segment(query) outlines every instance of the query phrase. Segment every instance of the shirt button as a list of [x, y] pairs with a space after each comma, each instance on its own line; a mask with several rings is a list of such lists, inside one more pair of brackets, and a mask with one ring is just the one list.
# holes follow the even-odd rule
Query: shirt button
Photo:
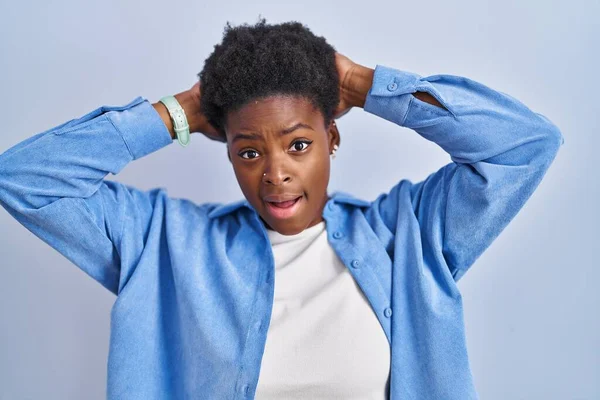
[[358, 259], [357, 261], [356, 259], [351, 262], [351, 266], [354, 268], [358, 268], [360, 267], [360, 263]]
[[384, 316], [388, 318], [391, 317], [392, 313], [392, 309], [388, 307], [384, 311]]
[[393, 82], [389, 84], [388, 85], [387, 87], [389, 91], [395, 91], [398, 87], [397, 83]]
[[260, 330], [262, 326], [262, 321], [260, 321], [255, 324], [255, 329], [256, 331], [260, 331]]
[[245, 395], [247, 395], [249, 391], [249, 384], [248, 386], [247, 384], [243, 386], [242, 391]]
[[330, 210], [334, 210], [335, 206], [333, 202], [330, 202], [328, 205], [328, 209]]
[[341, 238], [344, 235], [341, 232], [337, 231], [333, 233], [333, 237], [337, 239]]

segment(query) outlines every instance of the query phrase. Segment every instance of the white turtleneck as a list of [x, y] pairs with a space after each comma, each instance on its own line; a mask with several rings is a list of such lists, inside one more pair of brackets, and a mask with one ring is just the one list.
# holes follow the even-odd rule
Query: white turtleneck
[[297, 234], [286, 236], [272, 230], [267, 230], [273, 251], [275, 263], [275, 286], [273, 309], [255, 398], [259, 400], [279, 399], [387, 399], [389, 391], [390, 347], [384, 332], [368, 301], [348, 270], [328, 243], [325, 220]]

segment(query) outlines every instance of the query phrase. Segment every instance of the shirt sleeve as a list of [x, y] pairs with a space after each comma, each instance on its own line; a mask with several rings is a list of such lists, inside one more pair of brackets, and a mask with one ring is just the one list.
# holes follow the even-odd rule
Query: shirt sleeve
[[142, 191], [104, 178], [109, 172], [115, 175], [131, 162], [172, 143], [172, 139], [163, 121], [150, 103], [141, 96], [121, 106], [102, 106], [82, 116], [30, 137], [0, 154], [0, 204], [23, 226], [58, 251], [110, 291], [117, 295], [122, 286], [123, 244], [123, 230], [129, 235], [130, 248], [137, 248], [137, 255], [130, 252], [126, 255], [129, 266], [134, 266], [141, 251], [131, 241], [141, 241], [152, 214], [153, 206], [161, 189]]
[[[424, 180], [416, 183], [403, 179], [388, 192], [381, 194], [374, 203], [388, 228], [393, 232], [401, 228], [398, 219], [403, 194], [409, 193], [414, 213], [419, 222], [423, 251], [441, 253], [455, 281], [458, 281], [515, 216], [539, 184], [564, 141], [561, 131], [546, 117], [531, 110], [513, 97], [467, 78], [453, 75], [435, 75], [424, 77], [414, 73], [377, 65], [375, 71], [372, 86], [367, 96], [364, 110], [399, 125], [413, 130], [426, 139], [437, 144], [450, 155], [451, 162], [431, 174]], [[418, 91], [429, 93], [442, 104], [444, 108], [422, 101], [411, 94]]]

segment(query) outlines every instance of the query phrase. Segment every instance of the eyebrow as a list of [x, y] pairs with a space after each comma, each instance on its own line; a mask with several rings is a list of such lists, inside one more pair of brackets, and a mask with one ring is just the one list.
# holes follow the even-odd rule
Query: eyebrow
[[[256, 140], [263, 140], [263, 136], [259, 134], [255, 133], [237, 133], [232, 140], [232, 144], [239, 140], [243, 139]], [[306, 124], [300, 122], [292, 126], [284, 129], [279, 132], [279, 135], [282, 136], [289, 134], [300, 128], [304, 128], [308, 129], [313, 130], [313, 128]]]

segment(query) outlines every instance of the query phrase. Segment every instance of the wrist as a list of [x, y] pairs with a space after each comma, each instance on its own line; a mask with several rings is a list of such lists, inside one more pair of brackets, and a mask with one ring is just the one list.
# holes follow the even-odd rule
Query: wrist
[[174, 95], [175, 98], [179, 103], [184, 110], [189, 127], [190, 133], [199, 132], [200, 120], [201, 113], [200, 112], [200, 99], [188, 90], [187, 90]]
[[374, 69], [368, 68], [357, 63], [349, 72], [342, 85], [342, 94], [346, 103], [351, 105], [351, 106], [363, 108], [369, 91], [372, 86], [374, 73]]
[[[199, 112], [199, 103], [189, 91], [186, 91], [173, 95], [183, 109], [189, 126], [190, 134], [198, 131], [200, 110]], [[162, 102], [159, 101], [152, 104], [155, 109], [161, 117], [173, 140], [177, 139], [177, 137], [171, 117], [167, 108]]]

